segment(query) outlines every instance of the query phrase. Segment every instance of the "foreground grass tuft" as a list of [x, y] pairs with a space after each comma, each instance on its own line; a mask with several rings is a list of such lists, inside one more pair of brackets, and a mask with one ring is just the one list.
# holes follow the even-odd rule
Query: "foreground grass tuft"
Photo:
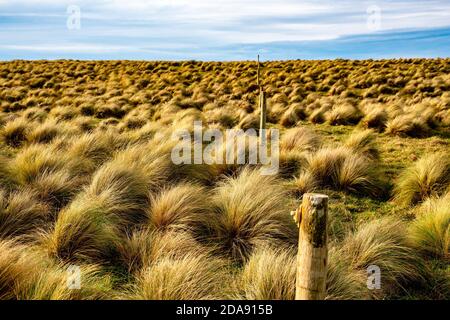
[[450, 194], [449, 194], [439, 199], [428, 199], [418, 210], [418, 215], [415, 221], [413, 221], [409, 228], [409, 239], [414, 247], [426, 255], [431, 257], [443, 259], [449, 261], [450, 257], [449, 253], [450, 241]]
[[423, 157], [402, 172], [398, 178], [394, 190], [395, 194], [395, 198], [401, 205], [413, 205], [421, 202], [431, 196], [440, 196], [448, 187], [450, 183], [450, 156], [446, 153], [437, 153], [435, 154], [427, 155]]
[[292, 243], [296, 238], [296, 231], [284, 201], [286, 194], [283, 190], [280, 183], [272, 176], [261, 176], [258, 170], [244, 169], [237, 178], [228, 178], [217, 187], [213, 196], [213, 201], [216, 218], [212, 225], [214, 234], [224, 251], [228, 253], [235, 260], [240, 262], [248, 258], [252, 251], [257, 247], [265, 245], [280, 245]]

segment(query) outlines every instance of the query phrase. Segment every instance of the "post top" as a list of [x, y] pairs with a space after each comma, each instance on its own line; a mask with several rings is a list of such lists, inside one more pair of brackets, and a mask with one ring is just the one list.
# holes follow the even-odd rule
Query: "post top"
[[326, 195], [317, 193], [305, 193], [304, 196], [305, 197], [319, 199], [327, 199], [330, 198]]

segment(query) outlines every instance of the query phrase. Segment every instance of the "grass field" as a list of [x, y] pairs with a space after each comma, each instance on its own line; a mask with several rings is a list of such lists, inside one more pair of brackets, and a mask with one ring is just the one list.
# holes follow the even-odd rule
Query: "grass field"
[[[268, 96], [268, 128], [280, 129], [280, 170], [277, 176], [261, 176], [253, 165], [175, 165], [170, 158], [175, 142], [167, 138], [177, 129], [192, 130], [193, 122], [200, 119], [206, 127], [219, 129], [259, 127], [258, 91], [255, 62], [228, 62], [36, 61], [0, 62], [0, 299], [294, 299], [298, 230], [289, 213], [297, 208], [305, 192], [319, 192], [329, 195], [329, 265], [327, 283], [327, 299], [450, 299], [450, 59], [353, 60], [264, 62], [261, 71], [262, 84]], [[372, 264], [381, 268], [381, 289], [367, 289], [367, 268]], [[67, 287], [67, 267], [77, 265], [81, 272], [81, 289]]]

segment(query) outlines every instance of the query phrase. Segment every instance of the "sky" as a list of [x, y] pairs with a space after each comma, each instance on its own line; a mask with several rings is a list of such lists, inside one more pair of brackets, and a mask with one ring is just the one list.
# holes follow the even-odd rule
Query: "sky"
[[292, 0], [137, 0], [0, 0], [0, 60], [25, 59], [115, 59], [150, 60], [254, 60], [258, 53], [263, 60], [307, 59], [333, 59], [337, 58], [362, 59], [425, 57], [450, 57], [450, 0], [410, 1], [385, 0], [375, 1], [337, 0], [333, 1], [325, 0], [308, 1]]

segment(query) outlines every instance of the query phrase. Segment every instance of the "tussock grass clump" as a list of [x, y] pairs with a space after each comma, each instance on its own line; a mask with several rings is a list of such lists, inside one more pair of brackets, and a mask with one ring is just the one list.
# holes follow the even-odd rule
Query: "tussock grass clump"
[[49, 114], [49, 118], [55, 119], [57, 121], [68, 121], [74, 119], [78, 114], [78, 110], [68, 105], [66, 106], [60, 106], [54, 107], [50, 110]]
[[93, 177], [91, 184], [81, 193], [65, 208], [60, 212], [53, 231], [44, 237], [44, 244], [51, 254], [65, 260], [100, 258], [108, 254], [115, 245], [122, 229], [145, 221], [147, 208], [149, 203], [148, 195], [149, 187], [144, 173], [126, 164], [113, 160], [100, 168]]
[[68, 277], [67, 266], [56, 264], [49, 260], [33, 247], [26, 246], [11, 240], [0, 240], [0, 299], [17, 300], [63, 300], [98, 299], [105, 298], [110, 294], [111, 288], [111, 284], [110, 277], [104, 275], [100, 268], [94, 265], [80, 265], [81, 285], [81, 289], [70, 289], [67, 284]]
[[308, 170], [315, 178], [321, 185], [328, 186], [333, 186], [339, 172], [338, 172], [345, 158], [351, 154], [349, 150], [344, 148], [331, 148], [328, 147], [320, 149], [315, 153], [311, 154], [308, 159]]
[[0, 191], [0, 238], [12, 238], [20, 236], [24, 237], [31, 236], [32, 232], [37, 230], [37, 228], [42, 227], [44, 222], [49, 218], [48, 207], [44, 204], [38, 201], [36, 195], [31, 192], [23, 191], [15, 192], [7, 196], [5, 192]]
[[307, 153], [294, 150], [281, 149], [279, 156], [279, 173], [278, 173], [280, 177], [289, 179], [296, 175], [301, 168], [305, 165], [307, 157]]
[[111, 295], [112, 287], [111, 277], [104, 274], [100, 266], [94, 265], [80, 265], [80, 276], [81, 284], [80, 289], [71, 289], [68, 285], [68, 266], [64, 265], [51, 265], [43, 272], [37, 272], [32, 281], [21, 284], [16, 294], [16, 299], [25, 300], [93, 300], [106, 299]]
[[319, 136], [309, 129], [303, 128], [293, 128], [286, 131], [282, 137], [280, 143], [280, 148], [286, 150], [307, 151], [313, 151], [318, 149], [321, 145], [321, 140]]
[[433, 199], [428, 199], [418, 210], [418, 215], [415, 221], [413, 221], [409, 228], [408, 233], [409, 239], [413, 247], [428, 256], [441, 259], [450, 260], [449, 250], [450, 244], [450, 194], [449, 194], [441, 198]]
[[6, 116], [7, 118], [6, 114], [1, 111], [0, 112], [0, 127], [3, 127], [4, 125], [7, 121], [6, 120]]
[[335, 188], [339, 190], [345, 190], [356, 194], [377, 195], [380, 191], [380, 184], [376, 174], [376, 167], [365, 157], [356, 153], [352, 150], [344, 147], [336, 148], [324, 148], [309, 156], [307, 169], [309, 172], [321, 186]]
[[341, 254], [337, 248], [333, 247], [329, 250], [328, 257], [327, 284], [327, 295], [325, 299], [330, 300], [363, 300], [370, 299], [371, 295], [367, 287], [367, 274], [366, 270], [361, 270], [349, 268], [346, 260], [341, 255]]
[[117, 251], [119, 254], [119, 259], [129, 272], [135, 274], [141, 270], [149, 267], [160, 259], [165, 258], [178, 259], [190, 254], [201, 253], [211, 253], [210, 249], [203, 246], [197, 241], [189, 233], [178, 230], [163, 232], [149, 228], [142, 228], [134, 231], [125, 237], [117, 246]]
[[429, 126], [423, 118], [414, 114], [402, 114], [388, 121], [386, 127], [386, 132], [390, 134], [402, 136], [419, 137], [423, 137], [428, 135], [430, 130]]
[[108, 216], [108, 210], [110, 203], [106, 199], [90, 198], [88, 194], [82, 193], [70, 203], [70, 205], [59, 212], [58, 216], [53, 229], [48, 232], [42, 234], [41, 239], [42, 245], [48, 254], [64, 261], [89, 261], [102, 259], [113, 251], [115, 245], [119, 240], [119, 231], [117, 225], [119, 223], [115, 217]]
[[107, 131], [105, 132], [100, 132], [88, 133], [76, 138], [71, 139], [68, 148], [68, 152], [71, 157], [77, 157], [91, 161], [95, 167], [102, 164], [108, 160], [110, 160], [116, 150], [120, 150], [122, 147], [126, 146], [126, 142], [122, 136], [112, 131]]
[[308, 118], [311, 123], [316, 124], [320, 124], [325, 122], [326, 121], [325, 112], [322, 108], [312, 111]]
[[300, 119], [300, 115], [303, 115], [294, 108], [296, 107], [290, 107], [284, 112], [279, 121], [282, 126], [287, 127], [292, 127], [296, 125], [296, 124]]
[[52, 120], [43, 123], [34, 128], [27, 136], [28, 143], [41, 143], [45, 144], [49, 143], [54, 139], [59, 136], [64, 135], [71, 135], [76, 134], [77, 130], [73, 127], [67, 124], [58, 124], [56, 121]]
[[66, 169], [57, 171], [51, 172], [45, 172], [36, 178], [33, 182], [29, 184], [29, 189], [34, 191], [39, 199], [53, 208], [53, 211], [58, 211], [73, 199], [73, 198], [87, 179], [79, 177], [75, 177]]
[[295, 300], [295, 292], [297, 261], [294, 250], [286, 250], [265, 248], [261, 248], [252, 253], [235, 282], [237, 299], [250, 300]]
[[386, 126], [388, 120], [388, 116], [387, 112], [382, 108], [384, 107], [376, 107], [371, 110], [367, 112], [363, 119], [361, 121], [362, 126], [380, 131], [384, 130]]
[[[252, 254], [240, 273], [237, 276], [234, 285], [236, 288], [235, 298], [253, 300], [294, 300], [297, 271], [297, 259], [296, 250], [263, 248], [257, 250]], [[327, 291], [326, 300], [369, 299], [369, 293], [366, 282], [367, 275], [361, 271], [349, 270], [346, 264], [341, 261], [339, 257], [335, 254], [336, 250], [331, 250], [328, 264], [327, 283]]]
[[127, 298], [131, 299], [146, 300], [194, 300], [217, 299], [224, 298], [227, 292], [226, 283], [227, 276], [224, 272], [226, 266], [222, 260], [199, 253], [195, 254], [190, 254], [180, 259], [162, 258], [156, 263], [147, 268], [143, 269], [136, 278], [136, 282]]
[[[99, 119], [109, 119], [113, 118], [116, 119], [120, 119], [124, 117], [126, 113], [126, 111], [124, 110], [119, 106], [115, 104], [110, 104], [112, 105], [103, 105], [96, 108], [95, 112], [95, 116]], [[64, 117], [62, 118], [66, 118], [71, 115], [69, 113], [65, 113], [57, 117], [59, 118]]]
[[92, 132], [95, 128], [97, 124], [96, 120], [90, 117], [84, 116], [80, 116], [76, 118], [71, 122], [74, 127], [78, 128], [78, 130], [85, 133]]
[[368, 162], [366, 158], [357, 154], [347, 155], [340, 165], [339, 169], [338, 169], [336, 178], [334, 182], [336, 187], [339, 189], [345, 190], [357, 194], [377, 196], [381, 191], [380, 183], [378, 179], [372, 163]]
[[[256, 135], [244, 133], [240, 138], [224, 139], [217, 149], [216, 153], [211, 155], [212, 157], [216, 157], [216, 164], [214, 167], [217, 171], [217, 175], [221, 174], [224, 175], [232, 175], [237, 173], [245, 165], [253, 167], [257, 165], [251, 164], [250, 157], [252, 154], [252, 148], [257, 147], [259, 139]], [[252, 161], [253, 164], [256, 161]]]
[[245, 261], [255, 248], [266, 245], [285, 245], [293, 242], [296, 237], [295, 226], [290, 217], [286, 205], [286, 194], [278, 181], [272, 176], [263, 176], [257, 171], [246, 168], [236, 178], [229, 178], [219, 184], [213, 196], [213, 206], [217, 216], [212, 225], [216, 240], [223, 250], [229, 254], [236, 261]]
[[357, 124], [362, 117], [362, 113], [359, 109], [351, 105], [347, 104], [343, 104], [334, 107], [326, 116], [328, 123], [332, 125], [338, 125]]
[[32, 182], [44, 174], [61, 170], [69, 167], [73, 162], [63, 154], [56, 151], [43, 145], [31, 145], [25, 148], [24, 148], [17, 154], [15, 158], [10, 161], [10, 169], [11, 175], [19, 185], [26, 185]]
[[56, 138], [59, 133], [58, 126], [57, 128], [56, 122], [48, 122], [41, 124], [35, 128], [28, 134], [27, 139], [30, 143], [47, 143], [51, 142], [54, 138]]
[[242, 118], [238, 125], [238, 128], [241, 129], [246, 130], [251, 129], [255, 129], [259, 128], [259, 122], [260, 120], [258, 115], [256, 114], [249, 114]]
[[160, 133], [162, 129], [162, 128], [160, 124], [153, 122], [149, 122], [142, 127], [137, 130], [135, 130], [127, 132], [127, 138], [130, 142], [131, 143], [146, 143], [148, 142], [155, 137], [155, 135]]
[[17, 119], [6, 123], [6, 124], [0, 131], [1, 136], [4, 143], [9, 146], [16, 148], [22, 146], [27, 140], [27, 136], [29, 132], [31, 126], [32, 126], [30, 122], [28, 122], [22, 118]]
[[233, 110], [226, 108], [217, 108], [212, 110], [211, 110], [206, 114], [207, 116], [207, 120], [208, 122], [213, 124], [215, 123], [219, 125], [223, 128], [231, 128], [235, 126], [238, 119], [236, 115], [233, 111]]
[[47, 117], [47, 111], [41, 108], [37, 107], [32, 107], [24, 110], [22, 114], [23, 118], [24, 118], [31, 121], [35, 121], [40, 123], [44, 121]]
[[72, 158], [54, 148], [43, 145], [30, 145], [19, 152], [14, 159], [11, 160], [9, 166], [10, 175], [16, 185], [28, 188], [36, 192], [39, 198], [57, 208], [62, 207], [71, 199], [85, 179], [85, 162], [78, 158]]
[[159, 195], [152, 197], [150, 208], [148, 214], [151, 225], [160, 230], [186, 230], [200, 235], [206, 231], [208, 221], [212, 217], [207, 205], [208, 201], [208, 194], [204, 187], [184, 183], [162, 191]]
[[[278, 103], [270, 104], [270, 102], [267, 106], [267, 122], [273, 123], [277, 123], [281, 120], [280, 119], [285, 112], [286, 111], [286, 107], [284, 103]], [[257, 110], [257, 114], [260, 115], [260, 110]]]
[[377, 159], [379, 158], [379, 151], [375, 141], [376, 137], [374, 132], [370, 129], [368, 130], [358, 131], [354, 131], [346, 140], [344, 145], [349, 148], [353, 150], [357, 153], [367, 156], [368, 158]]
[[394, 188], [395, 198], [397, 202], [403, 205], [413, 205], [423, 201], [428, 197], [433, 196], [439, 196], [443, 194], [450, 183], [450, 156], [446, 153], [437, 153], [435, 154], [427, 155], [421, 158], [403, 171], [398, 178]]
[[146, 209], [149, 203], [149, 194], [150, 186], [143, 170], [136, 167], [130, 167], [130, 165], [113, 159], [112, 161], [104, 165], [95, 173], [89, 186], [86, 191], [90, 197], [97, 198], [110, 204], [106, 208], [111, 214], [119, 216], [125, 223], [138, 223], [144, 221], [146, 216]]
[[439, 112], [436, 114], [436, 118], [442, 125], [443, 126], [449, 127], [450, 125], [450, 109], [446, 109], [448, 110], [443, 110]]
[[[217, 166], [214, 164], [209, 165], [203, 161], [201, 164], [194, 164], [194, 152], [195, 144], [188, 141], [168, 141], [163, 137], [156, 137], [144, 148], [140, 148], [147, 153], [139, 156], [138, 162], [143, 164], [145, 171], [150, 172], [153, 179], [159, 179], [165, 183], [176, 184], [182, 182], [191, 182], [203, 185], [211, 185], [219, 173]], [[172, 160], [174, 153], [177, 156], [184, 155], [189, 155], [189, 161], [180, 163], [176, 163]]]
[[393, 218], [385, 218], [377, 220], [371, 221], [360, 226], [356, 232], [347, 236], [344, 240], [338, 254], [351, 270], [357, 270], [364, 271], [371, 265], [375, 265], [380, 268], [382, 275], [382, 287], [381, 292], [374, 291], [374, 294], [380, 296], [387, 296], [396, 294], [407, 282], [422, 283], [425, 272], [424, 263], [416, 253], [413, 248], [409, 247], [406, 242], [406, 225], [402, 222]]
[[[170, 154], [170, 146], [164, 144], [160, 141], [153, 140], [145, 144], [139, 144], [131, 146], [116, 154], [113, 161], [119, 165], [127, 166], [130, 171], [135, 170], [139, 172], [146, 181], [147, 184], [150, 191], [155, 191], [164, 186], [169, 180], [171, 175], [175, 174], [175, 169], [176, 165], [171, 161]], [[181, 171], [181, 167], [177, 169]]]
[[301, 196], [306, 193], [314, 192], [319, 187], [319, 183], [314, 176], [310, 171], [302, 170], [298, 176], [294, 178], [294, 180], [293, 184], [294, 190], [298, 196]]
[[42, 258], [34, 252], [28, 249], [28, 247], [13, 240], [0, 240], [0, 300], [11, 300], [17, 298], [17, 291], [19, 286], [32, 282], [35, 275], [35, 272], [43, 267]]
[[131, 130], [138, 129], [142, 127], [146, 124], [146, 120], [145, 117], [133, 116], [135, 115], [131, 116], [132, 115], [128, 114], [123, 121], [121, 125], [121, 127], [125, 129], [126, 130]]
[[152, 256], [153, 254], [153, 247], [154, 243], [155, 233], [148, 228], [136, 230], [130, 234], [126, 235], [122, 241], [118, 242], [117, 247], [117, 251], [119, 255], [119, 259], [122, 264], [126, 267], [129, 273], [132, 273], [140, 270], [144, 265], [148, 265], [150, 262], [154, 260]]

